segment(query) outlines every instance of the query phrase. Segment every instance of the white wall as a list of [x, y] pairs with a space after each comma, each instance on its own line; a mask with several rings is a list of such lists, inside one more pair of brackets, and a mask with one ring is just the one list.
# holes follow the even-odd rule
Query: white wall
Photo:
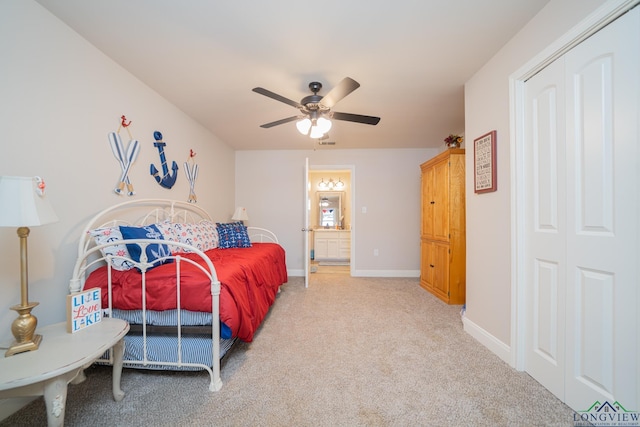
[[474, 193], [473, 173], [467, 173], [467, 304], [466, 319], [492, 340], [508, 349], [510, 344], [511, 312], [511, 197], [510, 168], [509, 81], [510, 75], [581, 21], [605, 1], [599, 0], [551, 0], [547, 6], [532, 20], [465, 84], [465, 131], [467, 148], [466, 165], [468, 171], [473, 170], [473, 139], [493, 130], [497, 130], [497, 192], [478, 195]]
[[[249, 225], [260, 226], [273, 229], [278, 235], [281, 243], [287, 252], [287, 265], [291, 275], [302, 275], [304, 258], [308, 254], [303, 250], [304, 180], [305, 157], [309, 158], [310, 165], [353, 165], [352, 190], [355, 206], [352, 215], [352, 243], [355, 247], [354, 266], [356, 276], [402, 276], [415, 277], [419, 275], [420, 257], [420, 164], [437, 154], [437, 150], [431, 149], [367, 150], [338, 150], [240, 151], [236, 152], [236, 200], [238, 205], [246, 207], [250, 218]], [[379, 250], [379, 256], [372, 255], [374, 248]], [[367, 208], [367, 213], [362, 213], [363, 206]]]
[[[181, 168], [192, 147], [201, 171], [196, 184], [197, 201], [219, 220], [228, 220], [234, 209], [234, 155], [231, 149], [80, 37], [38, 4], [27, 0], [3, 0], [0, 4], [0, 126], [1, 132], [0, 175], [43, 176], [49, 197], [60, 222], [32, 229], [28, 242], [30, 299], [41, 303], [33, 310], [41, 326], [62, 321], [65, 317], [65, 300], [79, 236], [85, 222], [100, 209], [131, 198], [115, 196], [113, 190], [120, 176], [120, 166], [112, 154], [107, 138], [108, 133], [117, 130], [120, 116], [124, 114], [132, 120], [131, 131], [141, 144], [140, 154], [129, 175], [136, 192], [135, 198], [170, 198], [188, 200], [188, 183]], [[20, 302], [19, 277], [19, 242], [15, 229], [0, 227], [0, 344], [11, 342], [10, 325], [17, 315], [8, 308]], [[171, 191], [160, 187], [149, 173], [150, 163], [160, 167], [158, 152], [153, 145], [153, 130], [160, 130], [164, 136], [168, 161], [176, 160], [180, 168], [177, 182]], [[129, 142], [125, 132], [124, 144]]]

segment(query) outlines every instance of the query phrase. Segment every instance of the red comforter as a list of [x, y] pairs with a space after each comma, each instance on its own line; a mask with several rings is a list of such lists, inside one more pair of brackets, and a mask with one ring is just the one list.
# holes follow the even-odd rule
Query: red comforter
[[[230, 327], [234, 336], [248, 342], [252, 341], [253, 336], [275, 299], [279, 286], [288, 281], [284, 250], [280, 245], [272, 243], [255, 243], [249, 248], [215, 249], [207, 251], [206, 255], [212, 260], [221, 284], [220, 305], [220, 320]], [[146, 294], [147, 310], [160, 310], [176, 309], [176, 262], [156, 267], [146, 273]], [[211, 312], [212, 302], [210, 283], [198, 268], [186, 262], [181, 262], [181, 308], [193, 311]], [[125, 271], [112, 270], [113, 308], [128, 310], [140, 309], [142, 299], [141, 274], [136, 268]], [[108, 306], [107, 266], [103, 266], [91, 273], [84, 286], [85, 289], [96, 287], [102, 288], [103, 300], [103, 308]], [[193, 254], [182, 255], [195, 260], [199, 258]]]

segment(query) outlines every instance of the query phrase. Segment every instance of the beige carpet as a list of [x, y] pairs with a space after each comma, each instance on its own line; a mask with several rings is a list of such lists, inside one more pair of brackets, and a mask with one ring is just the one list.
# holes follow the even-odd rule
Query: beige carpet
[[[339, 274], [314, 274], [309, 289], [304, 289], [301, 278], [290, 278], [253, 342], [238, 344], [223, 362], [222, 375], [224, 386], [219, 393], [208, 392], [208, 375], [204, 373], [156, 372], [125, 369], [121, 383], [127, 397], [121, 402], [112, 401], [109, 367], [93, 367], [88, 370], [88, 380], [82, 384], [69, 386], [66, 426], [470, 426], [573, 426], [573, 412], [525, 373], [515, 371], [463, 331], [458, 306], [447, 306], [419, 287], [417, 279], [355, 278]], [[46, 426], [45, 406], [41, 398], [0, 423], [4, 426]]]

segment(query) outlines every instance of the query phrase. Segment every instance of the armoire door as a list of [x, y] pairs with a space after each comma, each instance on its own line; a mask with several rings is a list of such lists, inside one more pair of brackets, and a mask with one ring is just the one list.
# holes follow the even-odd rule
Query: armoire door
[[433, 219], [435, 207], [434, 192], [434, 168], [430, 168], [422, 172], [422, 216], [421, 214], [422, 222], [422, 230], [421, 228], [422, 237], [426, 237], [432, 239], [434, 235], [434, 223]]
[[449, 243], [434, 242], [431, 248], [433, 251], [433, 258], [434, 272], [433, 293], [441, 295], [439, 296], [447, 302], [450, 296], [449, 266]]
[[435, 240], [448, 241], [450, 237], [449, 234], [449, 217], [450, 213], [449, 206], [449, 159], [446, 159], [433, 166], [433, 199], [434, 203], [433, 218], [433, 237]]
[[640, 9], [636, 7], [574, 48], [526, 82], [525, 131], [525, 191], [527, 195], [525, 221], [525, 259], [527, 283], [527, 333], [524, 369], [573, 409], [584, 412], [597, 401], [618, 402], [634, 410], [640, 409], [638, 395], [638, 255], [640, 235], [640, 208], [638, 110], [640, 62]]

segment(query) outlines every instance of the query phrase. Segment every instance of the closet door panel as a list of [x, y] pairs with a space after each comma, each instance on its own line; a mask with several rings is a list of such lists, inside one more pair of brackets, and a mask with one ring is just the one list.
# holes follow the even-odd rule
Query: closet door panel
[[572, 338], [567, 341], [566, 404], [580, 408], [598, 401], [608, 400], [635, 409], [640, 409], [638, 395], [638, 322], [637, 318], [638, 302], [639, 199], [638, 168], [640, 161], [638, 122], [640, 58], [640, 9], [636, 7], [565, 55], [567, 98], [567, 117], [570, 124], [567, 128], [567, 216], [570, 223], [567, 235], [567, 335]]
[[539, 382], [560, 398], [564, 398], [565, 342], [565, 273], [566, 269], [565, 236], [565, 184], [564, 167], [565, 133], [564, 120], [558, 120], [564, 109], [564, 60], [558, 59], [528, 81], [526, 89], [526, 155], [530, 160], [526, 169], [526, 186], [527, 207], [525, 217], [527, 233], [526, 257], [527, 297], [529, 304], [527, 312], [526, 371]]

